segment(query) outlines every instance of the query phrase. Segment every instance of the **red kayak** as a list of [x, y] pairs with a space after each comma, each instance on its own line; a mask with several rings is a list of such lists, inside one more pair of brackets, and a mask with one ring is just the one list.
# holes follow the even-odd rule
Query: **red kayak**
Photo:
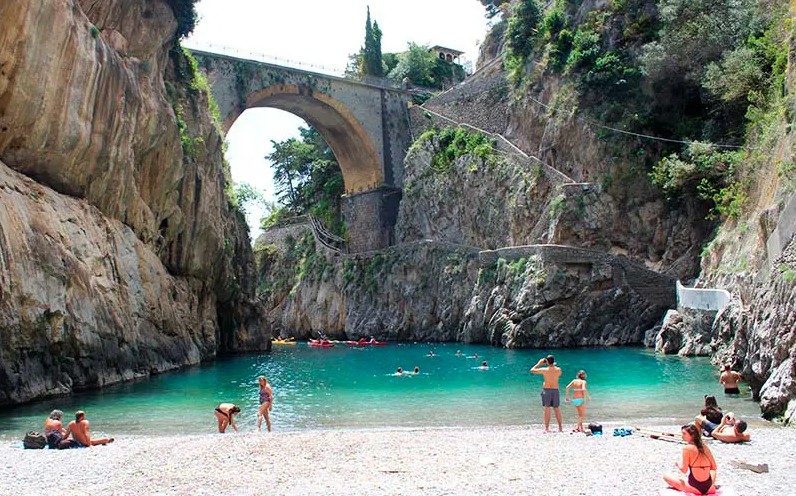
[[311, 347], [328, 348], [334, 347], [335, 345], [331, 343], [318, 341], [308, 341], [308, 345]]
[[355, 346], [386, 346], [388, 342], [371, 342], [351, 341], [344, 342], [348, 345]]

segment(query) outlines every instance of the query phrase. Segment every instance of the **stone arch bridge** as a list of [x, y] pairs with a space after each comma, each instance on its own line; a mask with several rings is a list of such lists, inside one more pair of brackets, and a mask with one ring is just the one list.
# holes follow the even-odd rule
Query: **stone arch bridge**
[[404, 176], [404, 158], [411, 141], [408, 105], [412, 95], [404, 91], [333, 76], [192, 49], [200, 69], [206, 73], [212, 94], [219, 106], [224, 130], [228, 131], [234, 122], [246, 109], [260, 107], [277, 108], [301, 117], [321, 134], [334, 152], [342, 171], [346, 192], [343, 203], [343, 211], [350, 237], [349, 250], [353, 252], [367, 251], [386, 247], [394, 243], [393, 229], [397, 216]]

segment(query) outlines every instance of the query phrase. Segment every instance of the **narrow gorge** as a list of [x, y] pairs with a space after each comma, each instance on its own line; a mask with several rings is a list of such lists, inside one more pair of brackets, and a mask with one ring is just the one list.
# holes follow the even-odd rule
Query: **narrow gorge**
[[[392, 87], [325, 76], [208, 54], [193, 56], [179, 44], [190, 29], [181, 0], [7, 0], [0, 7], [0, 405], [10, 405], [141, 378], [237, 353], [270, 350], [272, 336], [362, 338], [407, 342], [459, 342], [515, 349], [629, 346], [654, 348], [658, 353], [708, 356], [743, 373], [766, 417], [796, 422], [796, 290], [794, 124], [794, 13], [785, 2], [768, 0], [712, 12], [724, 22], [750, 26], [735, 33], [684, 35], [678, 20], [688, 13], [688, 2], [624, 1], [486, 2], [500, 13], [482, 47], [477, 72], [443, 92], [412, 91], [405, 80]], [[346, 183], [329, 219], [343, 226], [337, 247], [309, 216], [279, 219], [253, 243], [224, 158], [224, 129], [249, 107], [278, 107], [306, 118], [335, 153]], [[699, 288], [727, 290], [730, 302], [718, 310], [697, 311], [678, 304], [677, 281]]]

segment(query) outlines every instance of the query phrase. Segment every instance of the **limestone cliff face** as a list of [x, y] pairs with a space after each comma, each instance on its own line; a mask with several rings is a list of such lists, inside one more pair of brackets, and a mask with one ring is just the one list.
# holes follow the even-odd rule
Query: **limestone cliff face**
[[0, 404], [16, 403], [52, 394], [65, 393], [85, 387], [97, 387], [191, 364], [214, 355], [216, 334], [216, 296], [200, 279], [172, 276], [152, 251], [125, 224], [107, 217], [87, 202], [61, 195], [0, 164], [0, 354]]
[[0, 5], [0, 159], [13, 168], [62, 193], [83, 198], [107, 215], [128, 224], [142, 241], [157, 248], [159, 256], [173, 272], [204, 278], [220, 278], [229, 267], [222, 263], [206, 263], [224, 258], [226, 210], [222, 183], [219, 179], [222, 141], [210, 122], [191, 126], [192, 138], [202, 137], [202, 156], [184, 168], [182, 147], [174, 112], [166, 97], [163, 77], [169, 63], [168, 51], [177, 25], [170, 8], [164, 1], [118, 2], [11, 0]]
[[562, 247], [528, 247], [488, 253], [458, 245], [425, 241], [408, 243], [377, 253], [331, 258], [315, 250], [308, 231], [298, 247], [273, 245], [263, 269], [262, 299], [266, 301], [272, 326], [282, 334], [303, 337], [317, 336], [320, 331], [339, 338], [356, 339], [373, 335], [383, 339], [403, 341], [453, 341], [519, 348], [641, 344], [645, 331], [661, 318], [667, 305], [673, 305], [673, 281], [630, 263], [625, 259], [586, 250], [574, 250]]
[[[4, 264], [0, 329], [4, 337], [0, 347], [4, 376], [0, 376], [0, 403], [23, 401], [74, 387], [95, 386], [197, 362], [221, 352], [268, 347], [267, 332], [261, 329], [254, 295], [253, 260], [245, 226], [226, 198], [221, 137], [207, 110], [207, 95], [201, 90], [186, 95], [177, 81], [175, 95], [167, 94], [164, 77], [175, 79], [175, 57], [169, 55], [177, 23], [166, 1], [12, 0], [0, 3], [0, 161], [37, 182], [22, 181], [32, 193], [20, 193], [19, 177], [4, 171], [6, 187], [0, 191], [0, 199], [6, 208], [0, 227], [4, 235], [0, 253]], [[184, 154], [186, 140], [191, 146], [190, 154]], [[42, 202], [37, 190], [48, 191]]]
[[428, 239], [489, 249], [546, 242], [549, 222], [548, 207], [554, 188], [538, 164], [532, 165], [515, 156], [495, 152], [486, 159], [466, 155], [456, 160], [448, 170], [435, 171], [432, 165], [433, 155], [438, 152], [437, 137], [426, 143], [417, 143], [410, 151], [406, 160], [406, 180], [396, 228], [397, 238], [402, 242]]

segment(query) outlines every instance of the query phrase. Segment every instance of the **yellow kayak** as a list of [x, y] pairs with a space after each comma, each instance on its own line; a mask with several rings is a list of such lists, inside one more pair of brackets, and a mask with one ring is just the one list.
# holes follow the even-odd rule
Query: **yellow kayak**
[[296, 341], [275, 340], [272, 340], [272, 344], [277, 345], [296, 345]]

